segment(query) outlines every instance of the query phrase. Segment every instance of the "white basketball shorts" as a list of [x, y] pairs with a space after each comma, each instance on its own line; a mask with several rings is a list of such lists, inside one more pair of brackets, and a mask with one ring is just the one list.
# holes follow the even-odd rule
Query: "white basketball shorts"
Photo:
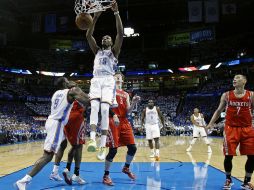
[[91, 83], [89, 95], [90, 96], [90, 100], [95, 99], [100, 99], [101, 102], [105, 102], [110, 104], [111, 106], [114, 101], [116, 94], [116, 90], [115, 81], [113, 76], [106, 76], [102, 77], [96, 77], [92, 78]]
[[51, 119], [47, 119], [45, 126], [46, 130], [47, 136], [45, 140], [44, 146], [44, 150], [48, 152], [52, 152], [57, 153], [60, 147], [60, 145], [65, 138], [64, 132], [63, 130], [64, 126], [63, 123], [57, 120]]
[[150, 140], [155, 138], [159, 138], [160, 136], [160, 129], [158, 124], [150, 125], [151, 124], [147, 124], [145, 125], [146, 133], [146, 139]]
[[199, 136], [203, 137], [208, 135], [207, 134], [204, 127], [200, 127], [194, 126], [193, 129], [193, 137], [201, 137]]

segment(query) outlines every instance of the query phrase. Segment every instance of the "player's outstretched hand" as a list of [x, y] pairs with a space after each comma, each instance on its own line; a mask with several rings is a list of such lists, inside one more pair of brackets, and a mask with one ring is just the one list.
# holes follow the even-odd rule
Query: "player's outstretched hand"
[[213, 127], [213, 125], [212, 124], [208, 124], [206, 127], [206, 129], [212, 129]]
[[117, 12], [118, 10], [118, 5], [116, 1], [113, 1], [112, 3], [112, 7], [111, 8], [113, 12]]
[[120, 122], [118, 116], [115, 114], [113, 117], [114, 122], [116, 126], [119, 126]]
[[141, 100], [140, 96], [135, 95], [132, 100], [133, 103], [137, 103]]

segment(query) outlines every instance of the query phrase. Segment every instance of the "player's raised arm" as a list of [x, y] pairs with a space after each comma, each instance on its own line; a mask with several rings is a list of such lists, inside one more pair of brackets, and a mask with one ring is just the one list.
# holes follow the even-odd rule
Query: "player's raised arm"
[[111, 8], [114, 13], [116, 22], [116, 25], [117, 33], [114, 45], [112, 49], [115, 57], [118, 58], [118, 57], [120, 53], [123, 40], [123, 33], [124, 35], [123, 27], [120, 15], [118, 9], [117, 1], [112, 4], [112, 8]]
[[93, 36], [94, 31], [95, 27], [96, 24], [98, 19], [102, 12], [97, 12], [95, 13], [94, 14], [93, 21], [91, 26], [88, 29], [86, 33], [86, 37], [90, 47], [94, 54], [96, 54], [98, 50], [99, 49], [100, 49], [96, 42], [96, 41]]
[[134, 108], [134, 107], [141, 99], [139, 96], [135, 95], [132, 100], [130, 104], [130, 98], [128, 92], [127, 94], [127, 100], [126, 98], [127, 103], [127, 107], [128, 113], [131, 113]]
[[211, 120], [210, 121], [207, 127], [208, 128], [212, 128], [212, 127], [216, 121], [220, 116], [221, 112], [225, 109], [226, 103], [226, 93], [223, 93], [222, 97], [221, 95], [220, 103], [217, 109], [214, 113]]

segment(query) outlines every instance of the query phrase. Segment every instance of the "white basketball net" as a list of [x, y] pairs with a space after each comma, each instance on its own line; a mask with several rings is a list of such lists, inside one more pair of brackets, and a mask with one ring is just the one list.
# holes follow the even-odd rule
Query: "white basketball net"
[[76, 0], [74, 10], [77, 15], [81, 14], [82, 13], [93, 13], [101, 11], [105, 11], [106, 9], [111, 7], [111, 3], [115, 0]]

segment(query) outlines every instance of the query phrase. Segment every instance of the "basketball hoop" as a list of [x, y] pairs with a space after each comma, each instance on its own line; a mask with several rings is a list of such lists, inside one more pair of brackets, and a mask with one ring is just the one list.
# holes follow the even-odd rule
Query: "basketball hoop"
[[77, 15], [81, 14], [82, 13], [88, 13], [88, 14], [97, 12], [101, 11], [105, 11], [106, 9], [110, 8], [114, 0], [76, 0], [74, 10]]

